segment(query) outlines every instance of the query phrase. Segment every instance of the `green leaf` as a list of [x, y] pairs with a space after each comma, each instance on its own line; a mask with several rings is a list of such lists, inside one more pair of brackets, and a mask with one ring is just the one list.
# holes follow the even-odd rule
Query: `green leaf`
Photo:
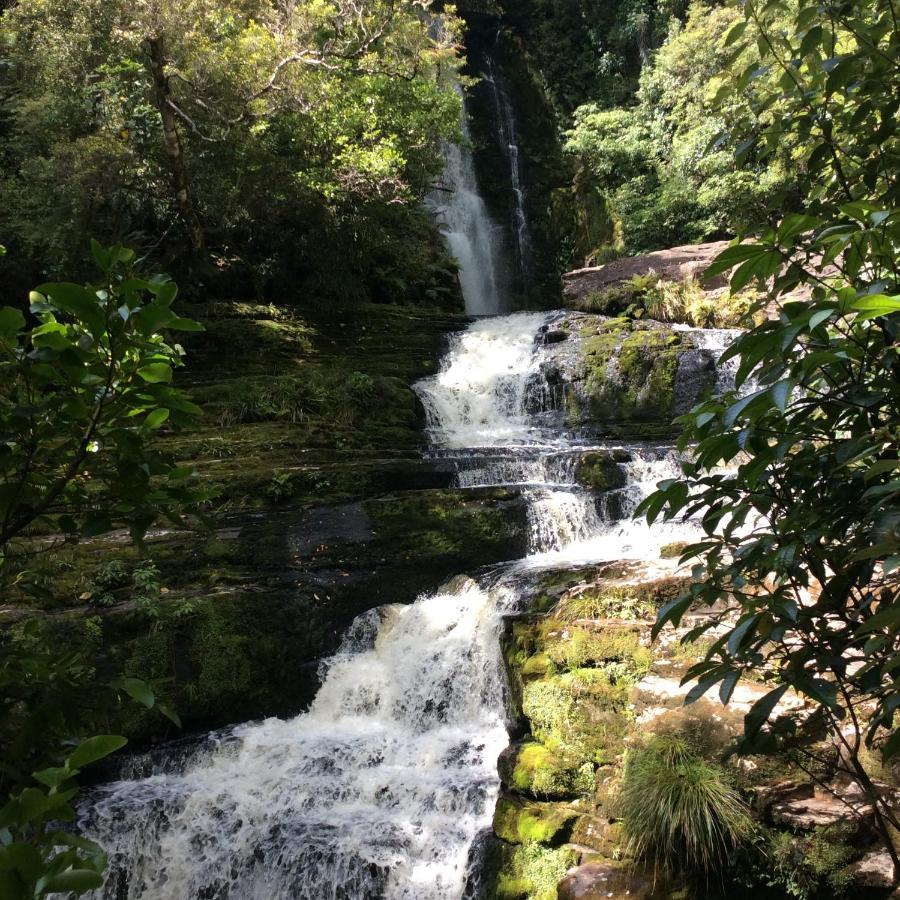
[[900, 311], [900, 296], [889, 297], [884, 295], [870, 295], [857, 299], [850, 305], [852, 309], [860, 313], [859, 320], [865, 320], [891, 314]]
[[144, 420], [144, 426], [151, 429], [156, 429], [158, 428], [167, 421], [170, 415], [170, 410], [165, 408], [159, 408], [150, 413]]
[[67, 892], [82, 893], [101, 888], [104, 882], [103, 876], [99, 873], [92, 869], [81, 868], [83, 869], [71, 869], [49, 877], [44, 884], [44, 890], [49, 893], [63, 893]]
[[149, 383], [170, 383], [173, 378], [173, 370], [169, 363], [153, 363], [137, 369], [137, 374], [145, 381]]
[[36, 290], [47, 298], [49, 302], [60, 310], [67, 313], [86, 326], [94, 337], [99, 337], [105, 330], [105, 316], [97, 297], [92, 291], [80, 285], [72, 283], [47, 283], [39, 286]]
[[188, 318], [184, 318], [176, 316], [166, 326], [169, 330], [191, 332], [202, 332], [206, 330], [204, 325], [199, 322]]
[[142, 333], [146, 335], [151, 335], [168, 326], [176, 317], [168, 307], [159, 303], [152, 303], [141, 308], [134, 316]]
[[156, 700], [154, 692], [146, 682], [140, 679], [132, 677], [125, 677], [114, 680], [110, 685], [115, 689], [124, 690], [128, 695], [148, 708], [152, 708]]
[[657, 619], [652, 628], [652, 636], [654, 640], [657, 637], [664, 626], [670, 621], [677, 626], [681, 618], [690, 607], [693, 601], [692, 596], [688, 595], [673, 599], [664, 604], [658, 612]]
[[157, 703], [157, 709], [177, 727], [181, 729], [182, 725], [180, 718], [175, 710], [166, 703]]
[[747, 738], [753, 738], [768, 720], [776, 706], [788, 689], [788, 685], [784, 684], [774, 689], [758, 700], [754, 704], [745, 716], [745, 734]]
[[726, 706], [729, 703], [735, 688], [739, 681], [741, 676], [741, 672], [737, 670], [731, 672], [724, 678], [720, 687], [719, 695], [721, 703]]
[[151, 290], [155, 295], [158, 303], [164, 306], [170, 306], [176, 297], [178, 292], [177, 283], [170, 281], [156, 283], [151, 286]]
[[855, 635], [860, 636], [885, 628], [892, 629], [900, 623], [900, 604], [883, 609], [860, 625], [856, 630]]
[[0, 338], [10, 343], [14, 341], [18, 333], [24, 329], [26, 324], [25, 318], [20, 311], [12, 307], [5, 306], [0, 308]]
[[34, 778], [41, 783], [51, 788], [56, 788], [72, 777], [72, 771], [64, 767], [52, 767], [34, 773]]
[[733, 655], [738, 652], [744, 639], [756, 626], [760, 618], [759, 614], [754, 614], [740, 621], [731, 631], [728, 637], [727, 644], [728, 651]]
[[97, 265], [104, 273], [108, 273], [112, 267], [113, 260], [111, 251], [105, 248], [96, 240], [92, 238], [90, 242], [91, 251], [94, 260]]
[[127, 744], [127, 738], [115, 735], [99, 735], [87, 739], [78, 746], [66, 759], [66, 766], [71, 770], [75, 771], [101, 759], [120, 749]]
[[781, 412], [785, 412], [789, 400], [796, 385], [794, 379], [783, 379], [774, 385], [771, 389], [772, 398], [776, 406]]

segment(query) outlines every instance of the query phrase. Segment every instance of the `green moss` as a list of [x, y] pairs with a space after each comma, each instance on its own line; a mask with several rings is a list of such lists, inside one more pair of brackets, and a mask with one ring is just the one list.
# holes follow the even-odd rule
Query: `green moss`
[[557, 885], [564, 877], [569, 868], [577, 863], [577, 852], [567, 848], [550, 848], [535, 844], [513, 847], [508, 854], [498, 878], [496, 888], [496, 897], [500, 900], [556, 900]]
[[669, 329], [632, 320], [612, 319], [595, 326], [583, 325], [581, 346], [585, 361], [584, 376], [584, 392], [589, 399], [592, 417], [602, 422], [640, 422], [669, 424], [674, 397], [674, 387], [679, 355], [685, 348], [681, 335]]
[[556, 666], [551, 658], [545, 653], [539, 653], [526, 658], [521, 667], [521, 673], [523, 678], [527, 679], [533, 677], [543, 677], [556, 672]]
[[611, 683], [601, 670], [580, 669], [557, 676], [525, 684], [522, 695], [522, 710], [529, 722], [534, 736], [554, 752], [566, 754], [582, 762], [606, 763], [621, 753], [623, 739], [632, 716], [628, 708], [630, 685]]
[[602, 492], [624, 487], [626, 480], [625, 473], [617, 461], [613, 453], [605, 451], [597, 451], [582, 455], [577, 465], [575, 475], [576, 481], [583, 486], [595, 491]]
[[553, 846], [565, 842], [578, 815], [574, 810], [558, 804], [530, 802], [508, 796], [499, 798], [495, 811], [494, 820], [494, 833], [504, 841], [514, 844], [524, 844], [537, 843]]
[[592, 793], [595, 785], [594, 766], [573, 756], [554, 752], [544, 745], [534, 741], [529, 741], [514, 748], [514, 752], [501, 759], [500, 769], [501, 777], [506, 785], [524, 794], [538, 798], [561, 799]]
[[569, 670], [587, 668], [600, 668], [618, 680], [626, 679], [633, 683], [649, 670], [652, 659], [652, 652], [641, 644], [638, 634], [634, 630], [618, 628], [593, 631], [579, 627], [569, 627], [563, 639], [555, 642], [546, 650], [547, 657], [559, 667]]

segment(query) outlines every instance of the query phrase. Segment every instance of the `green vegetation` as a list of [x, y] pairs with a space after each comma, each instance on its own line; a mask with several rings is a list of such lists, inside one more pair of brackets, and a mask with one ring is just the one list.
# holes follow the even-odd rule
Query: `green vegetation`
[[726, 702], [743, 676], [763, 677], [772, 689], [747, 714], [745, 750], [768, 751], [805, 739], [801, 728], [766, 726], [789, 689], [809, 699], [841, 754], [840, 772], [852, 779], [873, 806], [877, 829], [899, 875], [900, 864], [892, 837], [897, 815], [872, 780], [863, 755], [864, 743], [892, 758], [900, 749], [895, 672], [900, 614], [897, 436], [900, 420], [897, 342], [900, 326], [897, 257], [900, 221], [896, 208], [899, 161], [895, 110], [900, 78], [895, 5], [882, 0], [824, 6], [748, 2], [725, 39], [747, 66], [723, 71], [716, 100], [719, 108], [736, 105], [742, 112], [732, 117], [729, 145], [736, 147], [735, 165], [771, 165], [790, 147], [801, 187], [797, 210], [783, 215], [789, 196], [782, 191], [772, 203], [772, 216], [762, 216], [710, 267], [709, 276], [730, 271], [733, 292], [755, 283], [772, 314], [738, 340], [727, 354], [738, 362], [737, 384], [747, 391], [703, 403], [683, 419], [682, 446], [696, 448], [682, 478], [666, 484], [642, 505], [650, 519], [701, 509], [705, 538], [685, 552], [697, 560], [695, 585], [661, 611], [656, 630], [695, 607], [707, 610], [689, 640], [723, 624], [724, 632], [688, 674], [699, 682], [689, 695], [695, 699], [715, 686]]
[[[40, 575], [59, 562], [62, 547], [125, 527], [139, 547], [151, 525], [161, 518], [183, 526], [181, 515], [201, 499], [190, 467], [180, 466], [153, 445], [157, 430], [185, 424], [201, 411], [172, 385], [174, 369], [182, 364], [183, 349], [170, 341], [169, 332], [200, 330], [199, 324], [172, 311], [177, 287], [165, 277], [144, 278], [133, 268], [134, 252], [117, 245], [106, 249], [94, 242], [93, 255], [104, 276], [101, 284], [47, 283], [31, 293], [31, 312], [38, 323], [29, 330], [24, 315], [13, 307], [0, 307], [0, 556], [0, 586], [5, 596], [45, 598], [51, 591]], [[83, 708], [118, 705], [125, 695], [179, 723], [178, 718], [146, 682], [127, 673], [108, 682], [94, 669], [94, 655], [102, 637], [102, 623], [96, 616], [83, 621], [81, 638], [64, 650], [42, 638], [42, 622], [32, 619], [0, 636], [0, 748], [3, 754], [0, 787], [12, 791], [0, 814], [0, 887], [9, 898], [31, 898], [59, 892], [79, 894], [102, 885], [106, 858], [95, 844], [59, 829], [59, 823], [74, 819], [75, 779], [80, 770], [124, 746], [126, 738], [113, 735], [88, 736], [73, 752], [66, 749], [92, 731]], [[151, 613], [159, 592], [156, 568], [146, 561], [129, 573], [113, 563], [97, 574], [98, 603], [104, 604], [129, 581], [135, 604]]]
[[639, 319], [646, 317], [657, 321], [688, 324], [695, 327], [710, 328], [740, 327], [748, 324], [755, 299], [754, 292], [746, 290], [733, 295], [726, 291], [707, 292], [696, 280], [690, 279], [680, 282], [665, 281], [652, 274], [644, 276], [635, 276], [627, 282], [599, 291], [592, 292], [575, 302], [575, 308], [586, 312]]
[[445, 38], [433, 39], [417, 4], [374, 0], [361, 6], [334, 1], [281, 5], [263, 2], [225, 3], [196, 0], [137, 5], [114, 0], [23, 0], [0, 16], [2, 124], [0, 139], [0, 230], [11, 252], [0, 266], [0, 277], [21, 287], [49, 272], [82, 273], [87, 233], [110, 242], [125, 239], [181, 277], [194, 295], [278, 296], [287, 290], [295, 301], [319, 304], [360, 300], [456, 305], [455, 271], [419, 203], [441, 167], [440, 142], [458, 133], [459, 99], [442, 72], [455, 66], [454, 18], [446, 15]]
[[577, 860], [577, 855], [573, 850], [566, 848], [547, 848], [537, 843], [513, 847], [509, 852], [496, 886], [496, 895], [499, 900], [555, 900], [557, 886], [568, 870]]
[[[713, 106], [709, 100], [715, 81], [729, 65], [742, 72], [751, 58], [746, 52], [737, 56], [726, 35], [741, 16], [736, 7], [696, 1], [690, 8], [685, 24], [671, 19], [666, 41], [641, 72], [637, 105], [610, 107], [605, 103], [587, 103], [576, 110], [565, 148], [581, 168], [581, 179], [601, 192], [617, 225], [608, 245], [590, 248], [596, 254], [643, 252], [730, 234], [757, 220], [775, 193], [793, 194], [791, 144], [781, 144], [763, 159], [752, 156], [737, 164], [727, 143], [716, 140], [735, 118], [747, 112], [756, 95], [758, 80], [743, 95], [732, 93], [727, 102]], [[763, 123], [772, 122], [773, 110], [759, 107]]]
[[721, 870], [732, 850], [750, 837], [753, 825], [748, 811], [721, 768], [705, 761], [680, 738], [656, 737], [628, 754], [619, 800], [630, 852], [637, 858], [648, 859], [656, 866], [667, 871], [676, 867], [687, 872], [708, 873]]

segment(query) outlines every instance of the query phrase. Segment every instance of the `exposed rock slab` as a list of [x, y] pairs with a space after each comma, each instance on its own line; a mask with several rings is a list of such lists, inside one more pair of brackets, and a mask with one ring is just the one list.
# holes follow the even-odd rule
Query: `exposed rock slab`
[[612, 261], [602, 266], [578, 269], [563, 275], [564, 295], [568, 301], [578, 300], [591, 293], [626, 282], [635, 276], [656, 273], [663, 280], [680, 281], [693, 277], [698, 277], [728, 245], [727, 240], [699, 244], [685, 245]]

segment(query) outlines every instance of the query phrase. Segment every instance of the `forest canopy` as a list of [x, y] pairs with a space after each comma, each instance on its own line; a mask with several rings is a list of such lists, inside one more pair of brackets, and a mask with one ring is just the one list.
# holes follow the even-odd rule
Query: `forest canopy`
[[[219, 277], [230, 290], [263, 292], [273, 280], [322, 295], [370, 294], [398, 254], [419, 285], [447, 279], [418, 205], [441, 167], [440, 144], [458, 133], [459, 97], [442, 72], [456, 66], [455, 21], [449, 12], [440, 31], [431, 26], [427, 3], [416, 0], [317, 0], [313, 3], [245, 1], [239, 3], [96, 0], [22, 0], [0, 18], [0, 43], [5, 61], [0, 78], [0, 231], [8, 248], [4, 272], [19, 286], [64, 270], [71, 277], [89, 272], [86, 234], [108, 243], [121, 239], [178, 272], [188, 269], [206, 281]], [[352, 259], [355, 278], [328, 263]], [[324, 247], [338, 245], [341, 253], [322, 253]]]

